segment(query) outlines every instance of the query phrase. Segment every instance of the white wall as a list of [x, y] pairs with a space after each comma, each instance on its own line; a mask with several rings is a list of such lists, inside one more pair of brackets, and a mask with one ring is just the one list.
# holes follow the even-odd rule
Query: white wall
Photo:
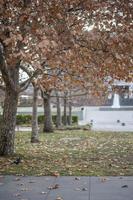
[[104, 122], [104, 123], [108, 122], [110, 123], [117, 122], [117, 120], [119, 120], [123, 122], [128, 122], [133, 124], [133, 110], [129, 111], [130, 110], [126, 111], [121, 111], [123, 110], [117, 111], [105, 111], [105, 110], [103, 111], [99, 110], [99, 107], [84, 107], [83, 119], [86, 123], [91, 121], [92, 119], [95, 122]]

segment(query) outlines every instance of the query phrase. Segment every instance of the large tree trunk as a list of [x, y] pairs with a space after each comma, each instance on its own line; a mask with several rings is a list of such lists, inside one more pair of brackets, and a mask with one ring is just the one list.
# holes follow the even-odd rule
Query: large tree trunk
[[56, 94], [57, 108], [57, 112], [56, 125], [57, 128], [61, 126], [62, 124], [61, 111], [60, 104], [60, 100], [58, 92], [56, 90]]
[[63, 123], [66, 127], [67, 124], [67, 92], [64, 92], [64, 110]]
[[[5, 98], [4, 103], [2, 120], [0, 130], [0, 155], [12, 155], [14, 152], [14, 141], [15, 135], [16, 117], [17, 110], [18, 96], [18, 92], [14, 90], [8, 84], [7, 83], [5, 93]], [[19, 76], [19, 69], [17, 66], [16, 68], [12, 68], [10, 71], [10, 76], [11, 76], [15, 86], [17, 88]]]
[[39, 142], [39, 138], [38, 127], [38, 116], [37, 112], [38, 102], [38, 87], [34, 85], [33, 88], [34, 86], [33, 97], [33, 103], [32, 118], [32, 126], [31, 141], [32, 143], [36, 143]]
[[51, 109], [51, 99], [49, 94], [45, 94], [45, 96], [43, 96], [44, 110], [44, 126], [43, 131], [48, 133], [49, 132], [53, 132], [52, 118]]

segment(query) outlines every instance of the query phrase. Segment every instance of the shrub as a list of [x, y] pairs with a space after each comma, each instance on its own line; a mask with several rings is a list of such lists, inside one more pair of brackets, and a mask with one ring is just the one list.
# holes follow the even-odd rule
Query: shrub
[[44, 115], [39, 115], [38, 118], [38, 122], [39, 124], [43, 124], [44, 120]]
[[78, 116], [72, 116], [72, 123], [76, 123], [77, 125], [78, 121]]
[[[77, 124], [78, 122], [78, 116], [72, 116], [72, 123], [75, 124], [73, 123]], [[69, 116], [67, 116], [67, 124], [69, 121]], [[62, 122], [64, 122], [64, 116], [62, 116]]]
[[57, 116], [55, 115], [53, 115], [52, 118], [53, 123], [56, 124]]
[[16, 116], [16, 124], [19, 125], [26, 124], [30, 124], [32, 119], [32, 116], [30, 115], [20, 115], [22, 114]]
[[[20, 114], [16, 116], [16, 124], [19, 125], [27, 124], [31, 124], [32, 119], [32, 115], [28, 115]], [[38, 118], [38, 122], [39, 124], [43, 124], [44, 120], [44, 115], [39, 115]], [[78, 121], [78, 117], [76, 116], [72, 116], [72, 123], [76, 123], [77, 125]], [[56, 124], [56, 120], [57, 116], [55, 115], [53, 115], [52, 118], [53, 123]], [[68, 121], [69, 117], [68, 115], [67, 117], [67, 121]], [[62, 115], [62, 120], [63, 122], [63, 118], [64, 118]], [[0, 118], [1, 120], [1, 115]]]

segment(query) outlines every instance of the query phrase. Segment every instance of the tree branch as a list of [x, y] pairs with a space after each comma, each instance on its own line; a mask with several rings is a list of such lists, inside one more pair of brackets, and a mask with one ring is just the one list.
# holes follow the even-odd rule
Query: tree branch
[[20, 68], [25, 72], [26, 72], [29, 77], [32, 76], [32, 72], [26, 68], [28, 67], [27, 66], [21, 65], [20, 64]]
[[20, 84], [19, 93], [22, 92], [27, 89], [29, 85], [31, 82], [31, 78], [28, 79], [22, 83]]
[[30, 74], [29, 73], [30, 77], [30, 78], [20, 84], [19, 91], [18, 90], [19, 93], [22, 92], [27, 89], [30, 83], [32, 83], [34, 86], [34, 77], [35, 79], [37, 75], [38, 76], [40, 72], [41, 71], [37, 69], [32, 75]]

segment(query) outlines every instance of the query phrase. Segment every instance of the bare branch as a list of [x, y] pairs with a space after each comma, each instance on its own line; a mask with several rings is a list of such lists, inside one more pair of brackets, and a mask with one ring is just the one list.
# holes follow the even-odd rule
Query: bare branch
[[31, 82], [31, 78], [28, 79], [22, 83], [20, 84], [19, 93], [22, 92], [27, 89], [29, 85]]
[[30, 77], [30, 78], [20, 84], [19, 91], [18, 90], [19, 93], [22, 92], [27, 89], [30, 83], [32, 83], [34, 86], [35, 82], [34, 84], [34, 77], [35, 79], [37, 75], [38, 76], [40, 74], [40, 70], [37, 69]]
[[25, 72], [26, 72], [29, 77], [33, 74], [32, 73], [27, 67], [28, 66], [20, 65], [20, 68]]

